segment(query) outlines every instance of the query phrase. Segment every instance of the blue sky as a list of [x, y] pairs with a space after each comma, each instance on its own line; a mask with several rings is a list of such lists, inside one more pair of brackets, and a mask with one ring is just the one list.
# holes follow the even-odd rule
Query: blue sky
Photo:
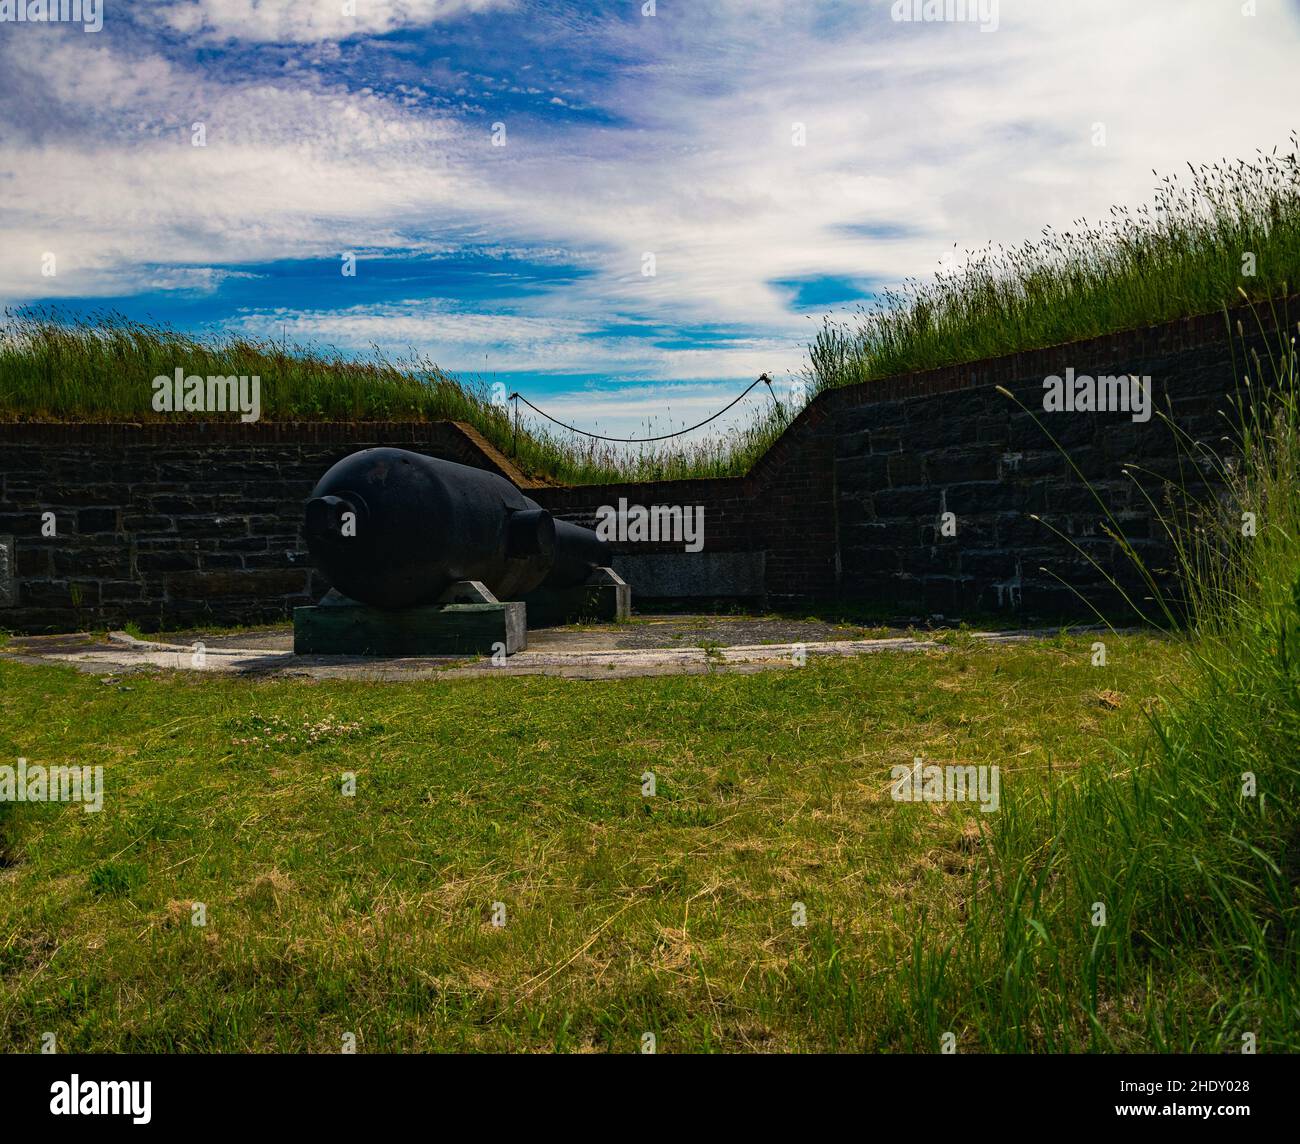
[[[659, 432], [704, 418], [765, 370], [781, 384], [795, 378], [823, 315], [842, 315], [879, 287], [931, 272], [956, 250], [1015, 240], [1150, 198], [1153, 166], [1162, 172], [1282, 143], [1296, 123], [1295, 60], [1300, 57], [1300, 5], [1287, 1], [1177, 0], [1013, 0], [955, 5], [976, 19], [899, 21], [889, 0], [673, 0], [570, 3], [559, 0], [280, 0], [106, 0], [102, 32], [68, 25], [0, 24], [0, 301], [151, 316], [190, 330], [235, 330], [364, 354], [371, 345], [515, 388], [564, 419], [601, 432]], [[340, 274], [344, 253], [356, 255], [356, 276]], [[54, 277], [41, 273], [47, 252], [57, 257]]]

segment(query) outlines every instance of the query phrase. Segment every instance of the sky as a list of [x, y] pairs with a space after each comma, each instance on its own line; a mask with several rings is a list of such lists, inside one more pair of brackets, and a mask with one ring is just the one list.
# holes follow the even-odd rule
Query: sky
[[[1010, 243], [1151, 200], [1156, 175], [1284, 144], [1299, 120], [1300, 0], [947, 0], [945, 4], [850, 0], [104, 0], [98, 31], [74, 22], [13, 21], [15, 0], [0, 0], [0, 305], [54, 305], [71, 314], [110, 309], [192, 330], [248, 333], [351, 353], [411, 357], [520, 393], [563, 420], [609, 435], [663, 433], [708, 417], [764, 371], [783, 389], [798, 377], [815, 329], [910, 276], [923, 276], [987, 241]], [[751, 416], [762, 387], [715, 427]]]

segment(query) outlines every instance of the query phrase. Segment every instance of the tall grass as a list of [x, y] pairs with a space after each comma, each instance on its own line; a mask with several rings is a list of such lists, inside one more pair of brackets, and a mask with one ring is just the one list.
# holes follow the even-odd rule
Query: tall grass
[[733, 433], [702, 436], [683, 444], [656, 444], [620, 449], [606, 442], [581, 438], [529, 422], [516, 426], [509, 408], [493, 402], [490, 384], [480, 379], [454, 378], [417, 351], [396, 362], [374, 346], [368, 359], [346, 358], [339, 352], [242, 336], [196, 337], [165, 326], [134, 321], [111, 311], [78, 318], [49, 309], [7, 313], [0, 327], [0, 420], [150, 421], [177, 416], [152, 410], [152, 379], [182, 367], [187, 374], [256, 375], [261, 378], [261, 417], [273, 421], [313, 421], [458, 420], [472, 425], [530, 477], [578, 485], [625, 479], [651, 480], [731, 475], [747, 470], [785, 427], [788, 411], [774, 405]]
[[1189, 315], [1215, 312], [1244, 289], [1253, 300], [1273, 298], [1300, 273], [1300, 136], [1293, 132], [1286, 154], [1257, 152], [1256, 159], [1189, 167], [1187, 175], [1161, 177], [1153, 201], [1135, 211], [1116, 206], [1104, 221], [1077, 220], [1067, 232], [1044, 228], [1039, 237], [1010, 248], [993, 244], [967, 251], [960, 267], [925, 280], [910, 278], [847, 321], [827, 321], [810, 347], [809, 373], [814, 391], [1072, 341]]
[[1261, 1052], [1300, 1049], [1300, 950], [1297, 931], [1300, 856], [1300, 381], [1294, 336], [1267, 361], [1251, 358], [1235, 456], [1219, 468], [1224, 495], [1164, 516], [1180, 556], [1184, 597], [1166, 605], [1170, 619], [1188, 609], [1183, 638], [1189, 684], [1149, 710], [1150, 733], [1136, 750], [1118, 745], [1113, 765], [1090, 767], [1027, 798], [1008, 785], [963, 936], [953, 944], [918, 942], [908, 1000], [915, 1029], [928, 1029], [938, 1014], [976, 1045], [999, 1050], [1241, 1051], [1249, 1034]]

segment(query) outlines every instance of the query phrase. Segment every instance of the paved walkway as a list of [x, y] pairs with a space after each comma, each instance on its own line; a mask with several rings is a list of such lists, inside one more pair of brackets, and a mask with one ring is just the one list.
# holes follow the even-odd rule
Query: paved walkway
[[[114, 675], [153, 669], [218, 672], [248, 675], [389, 680], [535, 674], [590, 679], [719, 672], [750, 672], [793, 666], [799, 657], [852, 656], [890, 651], [947, 650], [937, 637], [882, 634], [881, 630], [811, 621], [722, 616], [677, 616], [636, 619], [632, 623], [530, 631], [528, 648], [498, 665], [485, 658], [294, 656], [289, 625], [234, 634], [198, 632], [141, 640], [119, 631], [100, 638], [88, 634], [13, 637], [0, 652], [0, 656], [24, 661], [68, 663], [85, 672]], [[984, 643], [1010, 643], [1056, 633], [1047, 632], [972, 632], [971, 637]]]

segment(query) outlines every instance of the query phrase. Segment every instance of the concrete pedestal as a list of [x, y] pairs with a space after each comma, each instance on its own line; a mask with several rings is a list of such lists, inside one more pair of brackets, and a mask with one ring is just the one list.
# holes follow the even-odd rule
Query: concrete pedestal
[[386, 611], [359, 603], [332, 591], [316, 606], [294, 608], [294, 653], [302, 655], [417, 656], [513, 654], [527, 647], [526, 612], [523, 602], [500, 602], [479, 582], [467, 581], [453, 585], [437, 604]]
[[617, 622], [630, 618], [631, 589], [611, 568], [597, 568], [585, 584], [569, 588], [555, 589], [538, 588], [523, 598], [527, 608], [528, 625], [537, 628], [581, 622]]

